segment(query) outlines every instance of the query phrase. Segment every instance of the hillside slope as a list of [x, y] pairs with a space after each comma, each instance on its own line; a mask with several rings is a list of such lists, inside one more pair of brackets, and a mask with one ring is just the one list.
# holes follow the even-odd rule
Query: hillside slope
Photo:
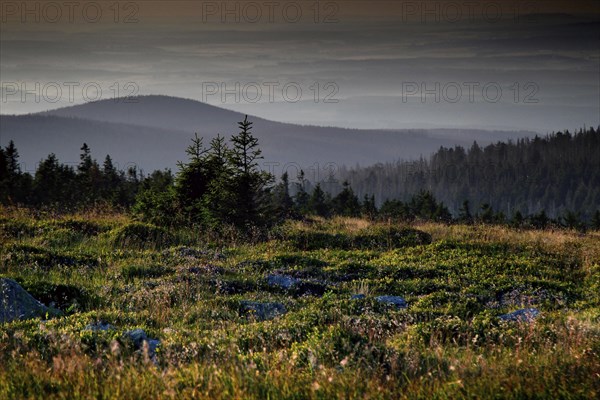
[[[135, 163], [147, 171], [175, 166], [177, 161], [185, 157], [184, 149], [195, 132], [209, 140], [218, 134], [229, 136], [237, 131], [237, 122], [243, 119], [243, 114], [195, 101], [165, 96], [142, 96], [132, 102], [107, 100], [64, 108], [37, 114], [17, 116], [0, 115], [0, 144], [4, 145], [14, 139], [21, 154], [21, 161], [28, 165], [33, 165], [50, 152], [54, 152], [65, 161], [78, 161], [78, 150], [83, 142], [90, 144], [94, 157], [101, 158], [108, 153], [120, 164]], [[292, 163], [306, 169], [331, 163], [338, 165], [364, 165], [401, 159], [416, 159], [423, 155], [427, 156], [442, 146], [469, 145], [475, 140], [484, 144], [499, 140], [533, 135], [532, 132], [484, 131], [476, 130], [364, 130], [287, 124], [250, 116], [254, 124], [254, 133], [259, 138], [265, 161], [279, 163], [281, 171], [284, 165]], [[295, 168], [289, 171], [295, 175]]]

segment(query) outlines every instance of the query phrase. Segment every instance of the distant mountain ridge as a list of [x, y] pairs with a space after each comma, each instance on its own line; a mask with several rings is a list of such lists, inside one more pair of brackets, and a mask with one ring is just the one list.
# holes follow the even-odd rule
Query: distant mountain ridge
[[[215, 129], [222, 129], [227, 127], [225, 122], [230, 121], [229, 130], [235, 130], [236, 122], [244, 118], [244, 114], [192, 100], [167, 96], [139, 96], [133, 97], [112, 99], [71, 106], [40, 113], [33, 115], [43, 115], [65, 117], [74, 117], [106, 122], [145, 126], [167, 129], [173, 129], [191, 132], [197, 132], [204, 131], [211, 132]], [[253, 121], [267, 121], [256, 117], [252, 117]]]
[[[30, 170], [52, 151], [64, 162], [78, 162], [79, 148], [84, 141], [91, 147], [93, 156], [100, 160], [108, 153], [121, 166], [134, 164], [148, 172], [155, 169], [174, 168], [177, 161], [186, 159], [185, 150], [195, 132], [205, 138], [205, 143], [218, 134], [228, 137], [237, 132], [237, 122], [245, 118], [242, 113], [191, 100], [173, 97], [153, 95], [100, 101], [67, 107], [35, 114], [14, 116], [0, 114], [0, 144], [5, 145], [10, 139], [14, 140], [21, 154], [21, 162]], [[290, 175], [298, 168], [314, 168], [332, 163], [336, 165], [367, 165], [404, 159], [408, 160], [430, 155], [441, 146], [470, 145], [475, 139], [481, 144], [536, 135], [534, 132], [521, 131], [517, 132], [449, 129], [425, 130], [397, 130], [353, 129], [289, 124], [267, 120], [259, 117], [249, 116], [254, 125], [253, 133], [259, 138], [264, 157], [265, 168], [273, 168], [275, 173], [285, 165], [291, 166]]]

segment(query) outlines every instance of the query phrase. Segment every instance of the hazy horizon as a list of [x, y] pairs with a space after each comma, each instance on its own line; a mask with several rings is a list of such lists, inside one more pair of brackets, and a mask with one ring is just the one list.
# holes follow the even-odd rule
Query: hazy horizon
[[[158, 98], [169, 98], [196, 102], [219, 108], [224, 110], [236, 112], [253, 117], [286, 124], [290, 124], [311, 127], [309, 126], [328, 128], [328, 127], [355, 130], [369, 130], [374, 128], [365, 127], [359, 128], [348, 126], [341, 126], [329, 124], [323, 125], [307, 122], [302, 122], [282, 120], [277, 118], [267, 118], [257, 113], [251, 114], [227, 105], [228, 104], [210, 104], [196, 99], [160, 94], [146, 94], [132, 97], [138, 99], [153, 97]], [[479, 126], [466, 127], [446, 125], [442, 126], [433, 126], [423, 125], [418, 127], [392, 128], [378, 128], [379, 131], [418, 130], [430, 131], [441, 130], [482, 130], [492, 132], [497, 130], [502, 131], [525, 132], [529, 133], [533, 132], [542, 134], [551, 133], [524, 129], [504, 129], [500, 127], [485, 126], [477, 127]], [[131, 97], [120, 97], [113, 99], [105, 99], [94, 101], [84, 101], [71, 103], [37, 111], [6, 113], [0, 112], [0, 116], [19, 116], [51, 114], [55, 112], [60, 111], [74, 107], [78, 107], [106, 101], [119, 103]], [[567, 129], [572, 131], [583, 127], [583, 125]], [[86, 119], [82, 117], [73, 117], [75, 118]], [[240, 121], [232, 121], [233, 124]]]
[[164, 95], [190, 99], [275, 121], [299, 124], [363, 129], [458, 128], [546, 132], [600, 125], [600, 56], [598, 50], [599, 5], [591, 1], [498, 2], [404, 1], [320, 1], [303, 0], [278, 2], [274, 9], [263, 2], [234, 1], [226, 2], [123, 2], [116, 8], [109, 2], [78, 2], [74, 9], [50, 1], [3, 2], [0, 21], [0, 114], [28, 114], [87, 102], [84, 97], [102, 100], [129, 95]]

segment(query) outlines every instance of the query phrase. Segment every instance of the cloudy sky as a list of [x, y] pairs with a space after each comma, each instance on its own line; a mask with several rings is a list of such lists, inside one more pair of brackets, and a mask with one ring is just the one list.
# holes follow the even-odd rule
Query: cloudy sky
[[0, 48], [1, 114], [19, 114], [40, 111], [97, 99], [140, 94], [162, 94], [190, 98], [279, 121], [361, 128], [461, 127], [545, 131], [600, 125], [600, 9], [597, 1], [429, 1], [375, 0], [157, 1], [0, 1]]

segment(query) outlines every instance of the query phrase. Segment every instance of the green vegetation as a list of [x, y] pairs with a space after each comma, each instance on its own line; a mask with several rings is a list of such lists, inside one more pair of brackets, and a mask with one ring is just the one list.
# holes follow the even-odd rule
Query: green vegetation
[[[382, 399], [425, 398], [597, 398], [600, 394], [600, 232], [592, 231], [582, 234], [574, 230], [522, 230], [499, 225], [424, 223], [399, 224], [354, 218], [314, 219], [284, 223], [255, 238], [224, 231], [219, 234], [186, 226], [162, 227], [138, 222], [121, 213], [57, 214], [6, 208], [0, 210], [0, 277], [15, 279], [37, 299], [61, 311], [61, 316], [46, 320], [39, 318], [0, 324], [0, 398], [167, 398], [246, 399], [363, 398]], [[123, 333], [140, 327], [151, 337], [161, 340], [155, 358], [146, 347], [139, 351]], [[498, 316], [524, 307], [534, 307], [542, 313], [533, 322], [502, 322]], [[401, 296], [409, 303], [405, 309], [377, 302], [379, 295]], [[290, 289], [269, 284], [269, 275], [302, 282]], [[98, 322], [111, 324], [114, 329], [94, 330], [85, 327]], [[253, 314], [264, 311], [265, 321]], [[282, 304], [269, 309], [263, 303]]]

